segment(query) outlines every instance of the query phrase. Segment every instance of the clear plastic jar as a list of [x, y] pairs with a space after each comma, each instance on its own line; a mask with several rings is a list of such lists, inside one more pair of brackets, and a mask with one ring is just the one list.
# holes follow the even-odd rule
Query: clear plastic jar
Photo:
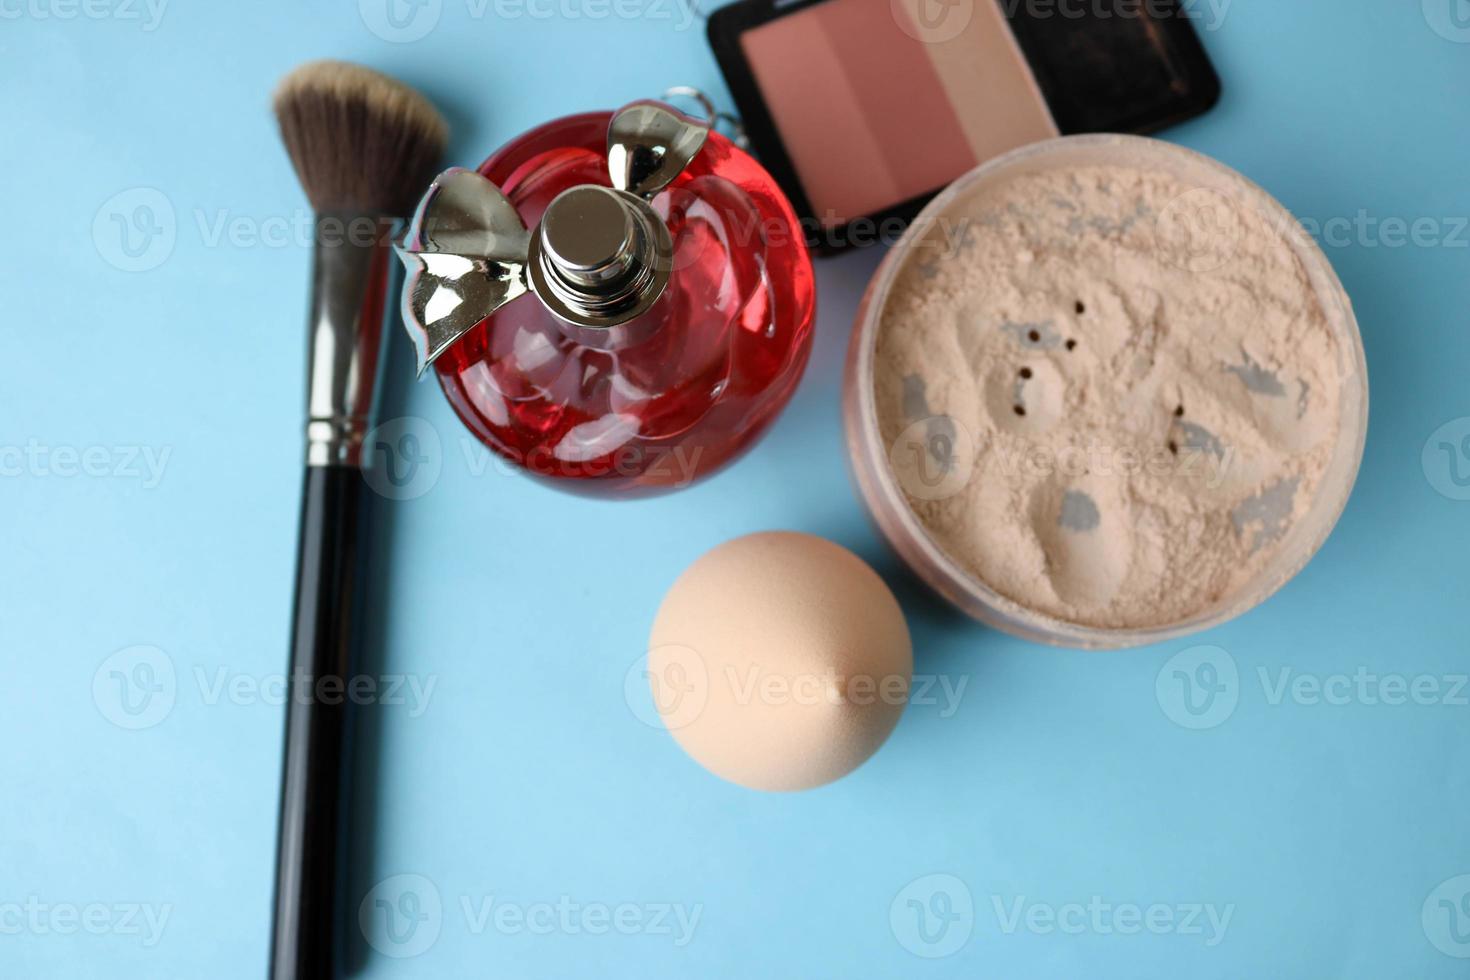
[[1076, 648], [1114, 649], [1167, 641], [1192, 634], [1235, 618], [1267, 599], [1302, 569], [1322, 545], [1344, 509], [1363, 455], [1368, 411], [1367, 373], [1360, 333], [1348, 298], [1321, 249], [1301, 234], [1284, 235], [1306, 272], [1342, 354], [1339, 424], [1328, 467], [1304, 517], [1292, 526], [1271, 559], [1243, 586], [1187, 620], [1134, 629], [1110, 629], [1070, 622], [1037, 611], [994, 590], [944, 551], [914, 513], [892, 469], [880, 429], [874, 389], [875, 347], [887, 300], [906, 263], [915, 261], [919, 246], [976, 193], [1020, 175], [1093, 166], [1125, 166], [1160, 171], [1194, 187], [1207, 188], [1266, 215], [1282, 229], [1299, 227], [1292, 216], [1266, 192], [1218, 161], [1172, 144], [1133, 136], [1091, 135], [1067, 137], [1034, 144], [986, 163], [955, 182], [929, 204], [886, 257], [871, 282], [858, 312], [845, 371], [844, 420], [853, 475], [861, 497], [885, 539], [924, 581], [962, 611], [990, 626], [1029, 640]]

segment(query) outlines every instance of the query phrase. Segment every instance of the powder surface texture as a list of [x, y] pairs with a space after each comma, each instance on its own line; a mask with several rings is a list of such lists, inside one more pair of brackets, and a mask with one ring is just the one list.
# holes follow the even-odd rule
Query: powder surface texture
[[916, 251], [893, 286], [880, 324], [873, 370], [879, 424], [895, 476], [915, 514], [947, 555], [997, 592], [1031, 610], [1084, 626], [1137, 629], [1180, 623], [1235, 598], [1277, 553], [1313, 500], [1332, 455], [1340, 422], [1345, 354], [1287, 234], [1267, 213], [1154, 170], [1103, 166], [1012, 177], [952, 206], [943, 223], [952, 247]]

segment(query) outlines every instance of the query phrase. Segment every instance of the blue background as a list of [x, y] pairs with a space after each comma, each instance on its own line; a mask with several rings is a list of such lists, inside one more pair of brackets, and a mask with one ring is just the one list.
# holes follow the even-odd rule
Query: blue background
[[[1469, 9], [1447, 0], [1236, 0], [1204, 38], [1227, 89], [1214, 113], [1166, 135], [1237, 166], [1305, 219], [1436, 219], [1438, 242], [1393, 246], [1392, 235], [1358, 231], [1327, 249], [1359, 311], [1373, 381], [1372, 423], [1362, 475], [1339, 528], [1310, 568], [1261, 609], [1193, 641], [1111, 655], [1046, 650], [970, 624], [928, 596], [876, 540], [849, 486], [839, 422], [841, 363], [859, 292], [881, 256], [874, 249], [819, 264], [819, 340], [792, 406], [753, 454], [709, 483], [660, 500], [621, 505], [570, 498], [485, 465], [433, 384], [413, 385], [403, 344], [396, 348], [386, 414], [435, 437], [427, 493], [378, 503], [371, 665], [436, 685], [427, 706], [383, 706], [365, 736], [359, 894], [441, 905], [404, 944], [369, 922], [375, 949], [353, 938], [368, 977], [1466, 977], [1470, 910], [1448, 917], [1470, 874], [1470, 707], [1448, 694], [1469, 667], [1470, 508], [1438, 443], [1470, 433], [1470, 248], [1454, 217], [1470, 215]], [[251, 688], [284, 671], [300, 481], [306, 255], [300, 244], [213, 237], [221, 216], [260, 229], [304, 213], [267, 106], [273, 82], [300, 61], [324, 55], [362, 60], [424, 88], [452, 119], [451, 160], [472, 165], [512, 135], [558, 114], [618, 104], [683, 82], [723, 92], [700, 29], [668, 2], [622, 19], [592, 5], [477, 11], [467, 0], [429, 1], [425, 37], [394, 41], [380, 4], [170, 1], [152, 30], [141, 3], [10, 0], [0, 6], [0, 159], [9, 229], [0, 245], [0, 514], [0, 802], [0, 977], [262, 977], [266, 958], [283, 709]], [[851, 778], [806, 795], [758, 795], [715, 780], [642, 719], [647, 695], [624, 696], [660, 595], [691, 559], [725, 539], [771, 527], [825, 534], [871, 560], [899, 594], [913, 629], [918, 671], [967, 685], [956, 711], [915, 704], [881, 752]], [[1055, 910], [1097, 898], [1106, 903], [1232, 909], [1222, 942], [1176, 927], [1161, 936], [1090, 923], [1079, 933], [1004, 922], [1014, 906]], [[1273, 693], [1282, 671], [1323, 679], [1359, 671], [1437, 679], [1438, 703], [1387, 705], [1355, 692], [1341, 706]], [[649, 927], [630, 934], [476, 924], [485, 898], [534, 915], [537, 903], [635, 908]], [[1225, 668], [1221, 706], [1197, 731], [1171, 689], [1178, 654]], [[111, 683], [142, 665], [174, 685], [139, 719]], [[700, 912], [690, 943], [648, 922], [658, 905]], [[125, 915], [130, 904], [169, 914], [160, 936]], [[156, 481], [129, 452], [169, 453]], [[93, 451], [92, 476], [66, 465], [66, 448]], [[64, 918], [99, 904], [97, 935]], [[909, 900], [952, 919], [919, 921]], [[117, 218], [136, 225], [126, 254]], [[220, 678], [246, 686], [215, 697]]]

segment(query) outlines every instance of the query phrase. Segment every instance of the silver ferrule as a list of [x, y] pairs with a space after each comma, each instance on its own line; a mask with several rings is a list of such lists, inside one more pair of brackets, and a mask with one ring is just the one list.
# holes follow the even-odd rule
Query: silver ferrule
[[358, 212], [316, 215], [311, 305], [309, 319], [307, 466], [345, 466], [362, 468], [364, 438], [374, 424], [383, 346], [388, 312], [395, 309], [388, 296], [397, 296], [400, 268], [391, 247], [398, 220]]

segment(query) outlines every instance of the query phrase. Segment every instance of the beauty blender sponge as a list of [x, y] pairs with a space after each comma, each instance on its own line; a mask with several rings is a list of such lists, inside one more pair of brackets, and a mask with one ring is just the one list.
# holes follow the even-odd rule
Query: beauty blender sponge
[[697, 762], [720, 777], [749, 788], [772, 791], [802, 790], [829, 783], [856, 769], [881, 746], [895, 726], [906, 703], [912, 672], [912, 645], [903, 614], [891, 591], [871, 568], [850, 551], [816, 536], [789, 532], [765, 532], [732, 540], [703, 555], [678, 578], [659, 608], [651, 634], [648, 673], [658, 711], [680, 745]]

